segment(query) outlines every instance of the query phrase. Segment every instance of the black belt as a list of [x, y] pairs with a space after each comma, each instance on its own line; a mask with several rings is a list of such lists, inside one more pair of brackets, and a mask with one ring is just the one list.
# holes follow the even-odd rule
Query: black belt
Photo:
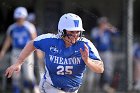
[[53, 85], [50, 86], [54, 86], [53, 87], [66, 92], [74, 92], [79, 89], [79, 87], [67, 88], [60, 88]]

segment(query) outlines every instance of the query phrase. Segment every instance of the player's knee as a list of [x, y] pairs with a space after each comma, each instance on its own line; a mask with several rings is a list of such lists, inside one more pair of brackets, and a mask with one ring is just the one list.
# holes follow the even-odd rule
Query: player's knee
[[35, 82], [27, 80], [26, 79], [23, 83], [24, 87], [26, 88], [33, 89], [35, 86], [36, 85]]

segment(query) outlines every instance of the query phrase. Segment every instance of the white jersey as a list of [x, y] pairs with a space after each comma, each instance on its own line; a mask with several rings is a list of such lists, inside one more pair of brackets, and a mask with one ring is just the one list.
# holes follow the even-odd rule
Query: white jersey
[[31, 35], [33, 32], [34, 34], [36, 30], [34, 25], [27, 21], [25, 21], [23, 25], [19, 25], [16, 23], [13, 24], [9, 26], [9, 27], [7, 32], [8, 36], [9, 34], [12, 39], [12, 47], [15, 48], [21, 49], [24, 48], [24, 47], [27, 43], [28, 42], [31, 40]]
[[86, 66], [84, 62], [81, 57], [80, 48], [84, 49], [84, 44], [86, 44], [88, 46], [89, 50], [89, 57], [95, 60], [101, 60], [96, 48], [94, 46], [88, 39], [84, 38], [81, 38], [83, 39], [77, 41], [76, 43], [69, 47], [66, 47], [64, 42], [62, 38], [61, 39], [58, 35], [50, 34], [43, 34], [45, 35], [38, 36], [34, 41], [34, 46], [38, 49], [42, 50], [45, 54], [45, 66], [46, 70], [44, 75], [44, 79], [52, 85], [59, 88], [64, 88], [68, 89], [69, 88], [80, 87], [80, 86], [82, 82], [83, 73], [84, 73]]

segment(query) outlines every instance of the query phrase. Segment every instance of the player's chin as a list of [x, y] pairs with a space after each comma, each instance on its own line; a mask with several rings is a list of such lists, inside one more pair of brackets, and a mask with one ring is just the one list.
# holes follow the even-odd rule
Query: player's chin
[[75, 44], [77, 41], [78, 40], [72, 40], [72, 44]]
[[70, 46], [76, 43], [77, 42], [69, 42], [69, 46]]

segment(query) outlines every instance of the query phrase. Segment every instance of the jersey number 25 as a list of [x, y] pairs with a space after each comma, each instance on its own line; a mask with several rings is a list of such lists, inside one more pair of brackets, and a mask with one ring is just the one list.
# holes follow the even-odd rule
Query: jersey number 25
[[73, 66], [58, 66], [57, 68], [58, 72], [57, 70], [57, 75], [61, 75], [70, 74], [68, 75], [72, 74], [72, 72]]

